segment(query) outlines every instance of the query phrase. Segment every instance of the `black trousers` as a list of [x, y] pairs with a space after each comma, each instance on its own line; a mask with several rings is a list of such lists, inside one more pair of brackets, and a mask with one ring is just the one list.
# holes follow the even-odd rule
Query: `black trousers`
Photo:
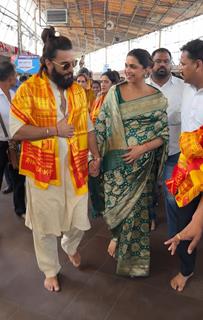
[[[13, 169], [11, 165], [9, 165], [9, 172], [12, 183], [13, 191], [13, 199], [15, 211], [17, 215], [19, 215], [24, 214], [26, 210], [25, 205], [25, 177], [19, 174], [17, 170]], [[8, 164], [8, 157], [7, 153], [8, 147], [8, 142], [0, 141], [0, 191], [2, 185], [3, 177], [5, 169]]]
[[11, 178], [10, 169], [11, 166], [8, 164], [7, 164], [5, 169], [4, 174], [7, 185], [7, 187], [13, 189], [12, 176]]
[[[181, 241], [179, 245], [178, 244], [177, 252], [180, 259], [180, 271], [183, 276], [187, 276], [191, 274], [194, 271], [196, 258], [196, 250], [194, 250], [192, 254], [189, 255], [187, 252], [188, 247], [190, 243], [190, 241]], [[184, 228], [185, 228], [187, 224], [191, 221], [193, 215], [198, 206], [200, 199], [201, 196], [198, 196], [190, 203], [186, 206], [181, 208], [179, 208], [177, 218], [178, 233], [179, 232]]]
[[9, 173], [11, 178], [13, 190], [13, 201], [14, 205], [15, 213], [20, 216], [23, 214], [25, 214], [26, 209], [25, 202], [25, 176], [19, 174], [18, 170], [14, 169], [13, 168], [10, 164], [9, 166]]
[[0, 141], [0, 190], [1, 190], [3, 178], [5, 168], [8, 162], [7, 149], [8, 151], [8, 142], [2, 141]]

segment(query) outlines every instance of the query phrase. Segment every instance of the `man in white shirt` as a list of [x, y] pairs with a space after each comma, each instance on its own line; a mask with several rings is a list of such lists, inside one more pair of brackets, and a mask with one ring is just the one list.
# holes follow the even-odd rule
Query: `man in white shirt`
[[0, 63], [0, 118], [1, 116], [0, 123], [0, 190], [1, 188], [4, 170], [8, 161], [7, 152], [8, 148], [9, 134], [9, 119], [10, 103], [15, 93], [11, 90], [11, 87], [15, 84], [16, 80], [16, 73], [14, 67], [10, 62], [5, 61]]
[[7, 154], [9, 146], [9, 152], [11, 164], [9, 162], [9, 172], [11, 177], [13, 190], [13, 195], [14, 209], [16, 214], [21, 217], [24, 217], [26, 209], [25, 206], [25, 188], [24, 184], [25, 180], [24, 176], [18, 173], [18, 157], [17, 150], [18, 146], [15, 142], [11, 142], [9, 134], [9, 121], [10, 105], [11, 101], [15, 94], [15, 92], [11, 89], [16, 82], [16, 72], [13, 64], [7, 61], [5, 61], [0, 63], [0, 117], [1, 115], [0, 124], [0, 190], [2, 183], [4, 170], [8, 162], [8, 156]]
[[[186, 206], [179, 209], [179, 213], [177, 217], [177, 228], [178, 226], [177, 235], [165, 243], [170, 245], [169, 250], [174, 255], [176, 248], [181, 262], [180, 271], [171, 281], [172, 288], [179, 291], [183, 290], [187, 281], [193, 274], [195, 264], [196, 252], [194, 248], [198, 242], [201, 236], [203, 209], [203, 196], [200, 194]], [[180, 62], [181, 64], [181, 70], [184, 80], [188, 84], [185, 88], [183, 95], [183, 100], [181, 112], [182, 125], [181, 128], [182, 132], [191, 132], [203, 125], [203, 40], [197, 39], [189, 42], [181, 48], [182, 53]], [[196, 240], [191, 243], [190, 241], [180, 241], [188, 239], [187, 235], [188, 233], [188, 223], [190, 227], [192, 235], [188, 238], [190, 239]], [[184, 228], [183, 232], [180, 231]]]
[[[181, 79], [173, 76], [171, 72], [172, 66], [172, 58], [171, 54], [169, 50], [165, 48], [159, 48], [152, 53], [152, 58], [154, 63], [149, 81], [149, 85], [150, 84], [158, 89], [167, 97], [168, 101], [168, 106], [167, 110], [169, 131], [169, 153], [167, 161], [165, 165], [163, 176], [163, 182], [170, 177], [174, 167], [178, 160], [180, 150], [178, 141], [181, 130], [181, 109], [182, 95], [184, 87], [184, 81]], [[169, 193], [164, 182], [163, 187], [165, 207], [167, 218], [168, 232], [169, 236], [173, 236], [177, 233], [177, 229], [176, 218], [178, 208], [173, 196]]]

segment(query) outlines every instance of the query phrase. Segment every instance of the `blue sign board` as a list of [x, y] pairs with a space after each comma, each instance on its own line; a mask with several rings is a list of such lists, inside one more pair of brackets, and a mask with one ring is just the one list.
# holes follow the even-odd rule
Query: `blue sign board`
[[16, 72], [22, 74], [34, 74], [38, 72], [40, 68], [40, 60], [39, 56], [35, 55], [25, 55], [23, 56], [18, 56], [16, 60], [15, 61], [16, 68]]

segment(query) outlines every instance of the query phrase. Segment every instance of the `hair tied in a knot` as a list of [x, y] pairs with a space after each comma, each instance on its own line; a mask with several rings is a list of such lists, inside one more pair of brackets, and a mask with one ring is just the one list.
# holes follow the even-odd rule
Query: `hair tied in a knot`
[[45, 45], [51, 38], [55, 38], [55, 30], [53, 26], [52, 26], [48, 28], [46, 28], [44, 29], [41, 35], [42, 40]]

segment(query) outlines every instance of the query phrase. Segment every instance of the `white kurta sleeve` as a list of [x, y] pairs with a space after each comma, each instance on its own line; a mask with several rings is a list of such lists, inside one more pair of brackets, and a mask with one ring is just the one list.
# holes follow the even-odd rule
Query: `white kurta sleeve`
[[10, 113], [9, 120], [9, 131], [11, 138], [15, 135], [15, 134], [21, 127], [25, 125], [25, 124], [18, 119], [16, 118], [11, 114]]

